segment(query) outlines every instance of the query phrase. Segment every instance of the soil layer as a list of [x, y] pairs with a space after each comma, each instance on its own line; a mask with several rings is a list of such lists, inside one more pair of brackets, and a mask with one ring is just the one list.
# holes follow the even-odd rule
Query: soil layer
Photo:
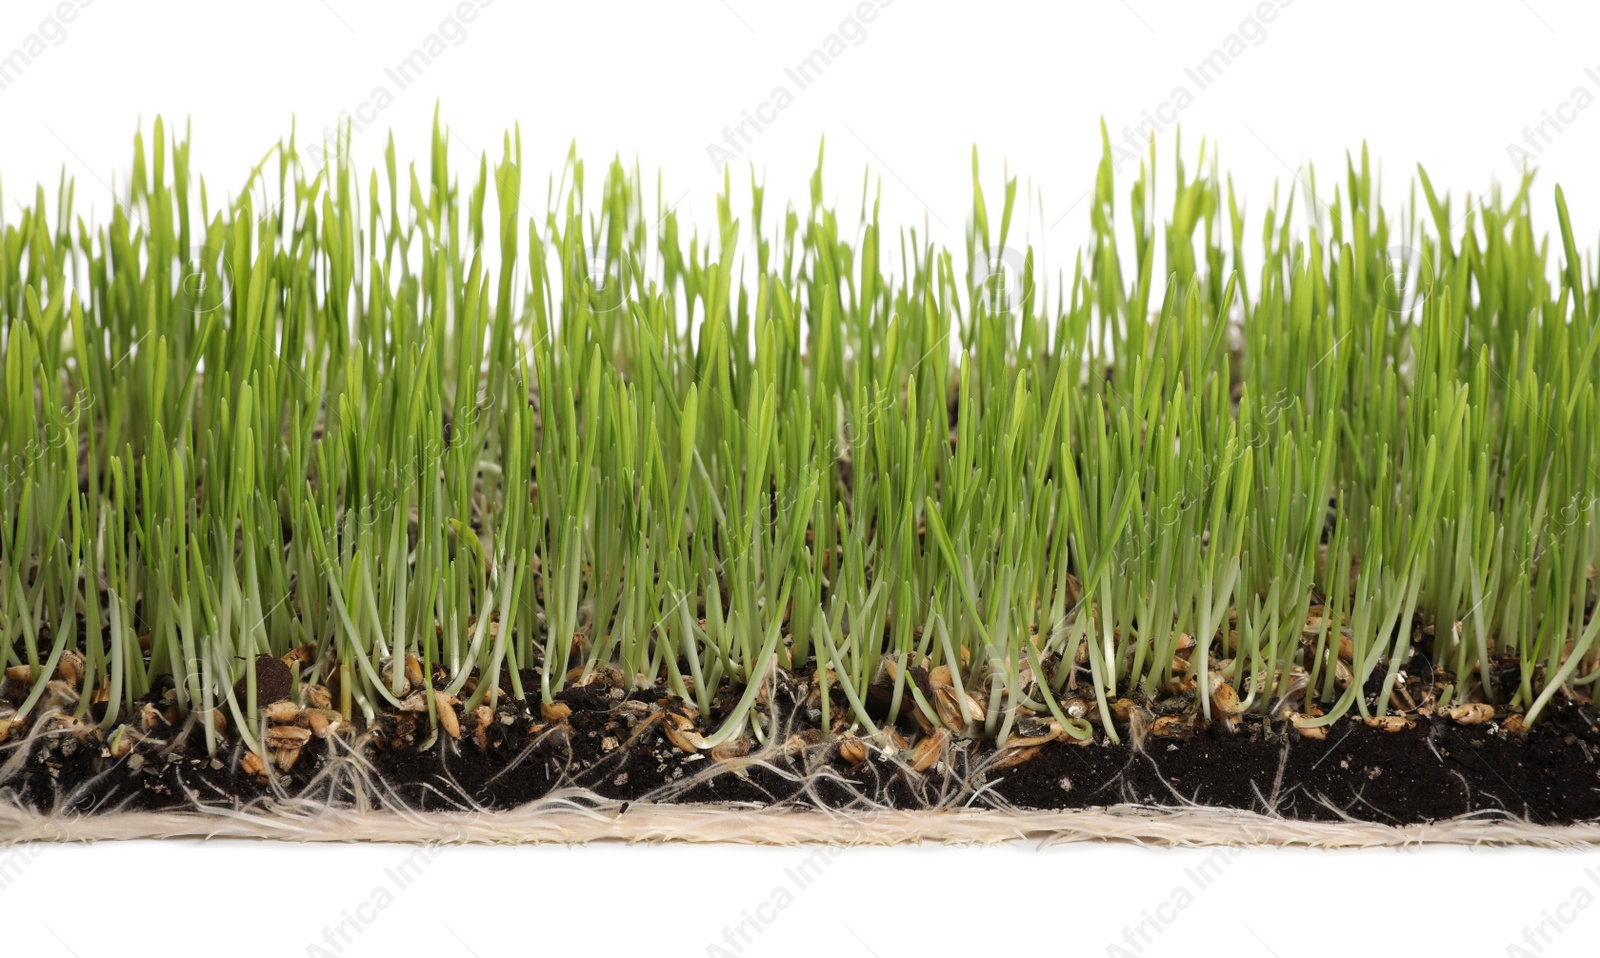
[[655, 692], [576, 688], [562, 695], [570, 714], [548, 722], [520, 703], [504, 703], [483, 723], [424, 748], [417, 744], [426, 716], [388, 716], [376, 726], [341, 737], [311, 740], [289, 770], [256, 772], [237, 746], [210, 757], [194, 730], [156, 747], [154, 738], [114, 759], [107, 746], [66, 729], [31, 736], [0, 749], [4, 778], [0, 799], [40, 811], [191, 810], [206, 806], [237, 808], [275, 795], [368, 802], [371, 807], [426, 810], [514, 808], [562, 786], [581, 786], [605, 798], [626, 801], [909, 809], [977, 806], [1059, 810], [1123, 805], [1220, 807], [1255, 811], [1299, 821], [1357, 820], [1398, 825], [1435, 822], [1476, 812], [1545, 826], [1600, 821], [1600, 734], [1590, 708], [1568, 702], [1537, 727], [1515, 735], [1494, 722], [1466, 726], [1426, 717], [1399, 731], [1383, 731], [1351, 718], [1333, 724], [1324, 740], [1305, 739], [1292, 727], [1253, 721], [1201, 729], [1187, 740], [1147, 738], [1140, 745], [1051, 741], [1020, 761], [977, 741], [954, 741], [924, 771], [914, 771], [903, 752], [865, 744], [865, 758], [852, 764], [813, 727], [751, 755], [721, 759], [675, 745], [663, 728], [672, 713]]

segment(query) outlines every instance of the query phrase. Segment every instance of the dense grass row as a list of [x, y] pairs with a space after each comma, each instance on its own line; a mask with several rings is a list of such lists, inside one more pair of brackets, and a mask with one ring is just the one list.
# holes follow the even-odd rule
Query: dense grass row
[[[1013, 230], [1017, 181], [986, 198], [974, 155], [974, 203], [964, 258], [880, 222], [875, 199], [851, 222], [824, 205], [820, 156], [807, 207], [734, 209], [726, 189], [714, 234], [691, 234], [618, 163], [597, 182], [575, 157], [539, 192], [526, 183], [518, 137], [464, 183], [450, 170], [448, 136], [436, 128], [429, 164], [361, 173], [342, 156], [313, 174], [293, 139], [276, 147], [226, 204], [190, 174], [189, 145], [159, 123], [136, 147], [124, 203], [99, 227], [75, 218], [72, 184], [6, 209], [0, 253], [0, 453], [0, 615], [5, 665], [32, 686], [9, 722], [29, 721], [53, 675], [76, 687], [76, 712], [112, 732], [161, 675], [174, 675], [179, 711], [221, 710], [252, 743], [255, 655], [312, 646], [302, 680], [330, 684], [345, 715], [368, 718], [401, 702], [404, 654], [443, 672], [468, 709], [508, 696], [544, 704], [587, 670], [613, 664], [630, 683], [662, 682], [708, 715], [720, 686], [741, 694], [704, 737], [706, 745], [770, 732], [757, 701], [774, 668], [807, 675], [820, 662], [867, 735], [887, 720], [866, 704], [872, 682], [891, 681], [894, 713], [942, 722], [906, 667], [950, 665], [962, 734], [1005, 739], [1021, 716], [1054, 717], [1070, 736], [1118, 735], [1111, 702], [1190, 694], [1199, 712], [1298, 710], [1305, 725], [1392, 711], [1391, 690], [1420, 646], [1445, 673], [1435, 706], [1482, 700], [1538, 718], [1556, 694], [1585, 694], [1600, 675], [1591, 602], [1596, 555], [1598, 299], [1556, 192], [1562, 242], [1554, 250], [1531, 230], [1531, 184], [1469, 211], [1436, 195], [1424, 174], [1400, 217], [1382, 211], [1364, 152], [1308, 224], [1305, 183], [1272, 197], [1259, 235], [1246, 235], [1241, 201], [1204, 152], [1157, 214], [1153, 149], [1125, 207], [1134, 244], [1119, 243], [1109, 148], [1089, 206], [1094, 245], [1049, 280]], [[468, 679], [508, 669], [509, 688]]]

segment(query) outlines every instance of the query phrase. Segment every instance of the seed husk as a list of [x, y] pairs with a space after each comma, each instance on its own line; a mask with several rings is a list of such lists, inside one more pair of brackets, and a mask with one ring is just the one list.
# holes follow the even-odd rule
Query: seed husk
[[75, 689], [80, 683], [85, 673], [86, 661], [82, 653], [74, 649], [68, 649], [63, 654], [59, 662], [56, 673], [57, 677]]
[[[958, 696], [953, 687], [946, 686], [935, 689], [935, 705], [941, 721], [948, 728], [962, 730], [972, 724], [983, 721], [984, 711], [980, 703], [970, 695]], [[963, 716], [961, 710], [964, 701], [967, 715]]]
[[997, 752], [988, 767], [992, 770], [1001, 770], [1019, 765], [1035, 757], [1043, 746], [1039, 744], [1029, 745], [1015, 745], [1009, 744]]
[[442, 731], [451, 739], [459, 739], [461, 734], [460, 724], [455, 709], [457, 702], [455, 698], [442, 691], [434, 691], [434, 695], [439, 724]]
[[1164, 715], [1156, 718], [1151, 727], [1150, 733], [1154, 738], [1181, 740], [1187, 740], [1193, 737], [1195, 733], [1193, 720], [1190, 716]]
[[487, 705], [479, 705], [472, 714], [473, 721], [471, 732], [474, 743], [481, 749], [488, 749], [487, 732], [493, 721], [493, 711]]
[[265, 745], [271, 749], [284, 749], [291, 748], [298, 749], [306, 745], [313, 734], [308, 729], [292, 725], [287, 726], [272, 726], [267, 729], [264, 738]]
[[937, 729], [919, 740], [913, 751], [910, 763], [913, 770], [920, 772], [926, 771], [938, 761], [949, 740], [949, 733], [943, 729]]
[[688, 717], [674, 713], [667, 713], [663, 726], [666, 736], [673, 745], [682, 751], [689, 753], [698, 753], [704, 746], [704, 738], [694, 730], [693, 722]]
[[310, 731], [316, 738], [325, 740], [343, 724], [343, 716], [334, 710], [313, 708], [305, 711], [306, 723]]
[[1444, 713], [1453, 721], [1462, 725], [1475, 725], [1490, 721], [1494, 716], [1494, 707], [1486, 703], [1467, 703], [1447, 708]]
[[303, 687], [307, 706], [317, 709], [330, 709], [333, 705], [332, 697], [327, 687], [321, 685], [311, 684]]
[[1211, 701], [1213, 708], [1223, 716], [1237, 716], [1244, 710], [1236, 690], [1228, 683], [1224, 681], [1218, 676], [1212, 676], [1212, 686]]
[[1313, 740], [1325, 740], [1327, 736], [1327, 727], [1323, 725], [1312, 725], [1313, 716], [1296, 713], [1292, 718], [1292, 724], [1302, 738]]
[[1391, 733], [1403, 731], [1414, 726], [1415, 722], [1405, 715], [1388, 714], [1383, 716], [1371, 716], [1366, 719], [1366, 724], [1372, 728]]
[[268, 705], [265, 710], [266, 720], [270, 723], [282, 725], [293, 724], [301, 721], [301, 709], [290, 701], [283, 700]]
[[723, 743], [711, 749], [710, 754], [714, 760], [724, 761], [745, 756], [751, 751], [752, 744], [747, 738], [739, 737]]

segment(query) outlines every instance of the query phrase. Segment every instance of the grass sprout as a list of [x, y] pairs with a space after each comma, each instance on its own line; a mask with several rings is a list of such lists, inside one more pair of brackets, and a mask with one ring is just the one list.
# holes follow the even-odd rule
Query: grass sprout
[[[518, 132], [459, 180], [438, 118], [427, 164], [358, 172], [344, 143], [316, 174], [291, 135], [223, 202], [189, 171], [190, 142], [159, 121], [135, 138], [131, 177], [107, 223], [92, 228], [76, 215], [70, 179], [0, 222], [0, 648], [8, 684], [0, 737], [51, 710], [121, 736], [158, 691], [218, 749], [228, 728], [260, 750], [258, 656], [296, 661], [295, 686], [322, 686], [346, 721], [423, 709], [433, 736], [479, 706], [556, 710], [566, 689], [614, 668], [630, 688], [664, 687], [700, 716], [699, 748], [773, 738], [776, 682], [814, 680], [823, 729], [889, 743], [898, 725], [1005, 743], [1137, 734], [1131, 711], [1225, 723], [1251, 713], [1313, 731], [1350, 715], [1375, 721], [1481, 703], [1534, 724], [1560, 702], [1587, 701], [1600, 677], [1600, 619], [1597, 615], [1600, 301], [1558, 188], [1559, 246], [1534, 234], [1532, 176], [1461, 212], [1422, 173], [1400, 213], [1384, 211], [1363, 149], [1311, 223], [1293, 223], [1300, 185], [1271, 199], [1259, 238], [1246, 236], [1242, 201], [1203, 144], [1193, 171], [1178, 150], [1169, 217], [1157, 224], [1154, 143], [1128, 196], [1134, 242], [1121, 241], [1109, 143], [1091, 196], [1091, 244], [1054, 280], [1013, 234], [1017, 179], [1005, 178], [993, 220], [975, 152], [967, 261], [1018, 265], [1002, 277], [964, 271], [949, 252], [880, 221], [875, 195], [852, 224], [823, 202], [821, 153], [807, 206], [771, 212], [756, 178], [742, 210], [726, 178], [714, 231], [692, 232], [620, 162], [595, 179], [573, 151], [533, 214]], [[410, 663], [436, 678], [437, 696], [408, 699]]]

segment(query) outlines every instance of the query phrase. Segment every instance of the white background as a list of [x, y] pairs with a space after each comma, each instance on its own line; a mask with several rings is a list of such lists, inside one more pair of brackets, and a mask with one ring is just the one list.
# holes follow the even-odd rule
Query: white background
[[[1456, 204], [1518, 174], [1507, 146], [1538, 147], [1535, 215], [1552, 227], [1551, 185], [1563, 183], [1582, 245], [1600, 229], [1600, 104], [1576, 107], [1577, 88], [1600, 98], [1600, 8], [1555, 0], [1404, 3], [1393, 0], [1293, 0], [1204, 91], [1186, 75], [1256, 8], [1249, 0], [941, 3], [896, 0], [739, 155], [733, 176], [745, 181], [750, 161], [766, 174], [770, 208], [803, 203], [820, 136], [827, 136], [829, 197], [853, 212], [866, 167], [882, 180], [885, 223], [928, 226], [933, 240], [959, 247], [970, 204], [970, 148], [978, 143], [991, 192], [1004, 163], [1043, 198], [1025, 228], [1056, 264], [1066, 263], [1087, 232], [1087, 211], [1073, 205], [1093, 181], [1102, 115], [1116, 139], [1187, 86], [1195, 100], [1178, 112], [1190, 165], [1202, 136], [1214, 145], [1256, 214], [1311, 161], [1324, 202], [1342, 179], [1345, 152], [1367, 142], [1393, 202], [1419, 162]], [[545, 173], [557, 170], [573, 137], [595, 171], [614, 155], [664, 173], [664, 199], [706, 230], [721, 180], [706, 151], [772, 91], [855, 7], [845, 0], [775, 5], [754, 0], [535, 4], [496, 0], [403, 92], [385, 75], [455, 9], [453, 1], [92, 2], [0, 92], [0, 174], [7, 217], [40, 180], [51, 190], [62, 168], [79, 181], [79, 209], [105, 214], [140, 120], [193, 118], [195, 165], [223, 193], [298, 119], [302, 138], [332, 127], [344, 110], [374, 118], [354, 140], [357, 163], [375, 166], [390, 125], [405, 157], [423, 160], [434, 102], [441, 101], [458, 170], [520, 121], [527, 160], [524, 195], [541, 207]], [[1431, 849], [1350, 854], [1258, 849], [1239, 855], [1142, 953], [1259, 956], [1328, 953], [1341, 938], [1378, 952], [1425, 944], [1441, 954], [1500, 955], [1541, 919], [1562, 916], [1544, 955], [1592, 954], [1600, 909], [1570, 906], [1600, 855]], [[296, 956], [365, 900], [410, 848], [174, 843], [0, 849], [0, 915], [8, 953], [84, 956], [127, 950]], [[1089, 847], [847, 850], [743, 951], [749, 955], [1104, 954], [1210, 853]], [[527, 955], [549, 949], [699, 955], [770, 895], [807, 851], [711, 847], [447, 848], [343, 954]], [[45, 0], [2, 0], [0, 58], [37, 31], [57, 5]], [[1573, 117], [1549, 138], [1524, 133], [1550, 115]], [[381, 83], [396, 96], [382, 111], [363, 107]], [[1170, 169], [1171, 127], [1160, 139]]]

